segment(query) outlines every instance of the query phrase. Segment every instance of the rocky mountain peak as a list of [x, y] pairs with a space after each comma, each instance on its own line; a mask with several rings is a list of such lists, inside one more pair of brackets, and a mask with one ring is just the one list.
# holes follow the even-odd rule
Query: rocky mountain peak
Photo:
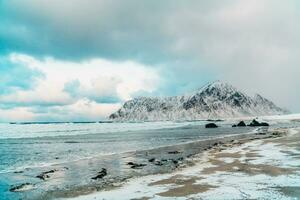
[[287, 111], [278, 107], [274, 103], [260, 95], [256, 95], [251, 97], [235, 88], [230, 84], [219, 81], [215, 81], [206, 85], [192, 93], [188, 95], [169, 97], [141, 97], [125, 102], [123, 106], [115, 113], [110, 116], [111, 119], [119, 120], [142, 121], [149, 120], [147, 121], [170, 120], [188, 120], [213, 118], [222, 118], [246, 116], [271, 115], [288, 113]]

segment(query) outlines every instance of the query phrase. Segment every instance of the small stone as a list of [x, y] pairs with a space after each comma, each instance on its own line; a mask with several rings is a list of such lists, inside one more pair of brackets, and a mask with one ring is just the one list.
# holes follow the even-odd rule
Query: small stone
[[34, 185], [30, 183], [23, 183], [23, 184], [11, 187], [9, 190], [11, 192], [20, 192], [32, 189]]
[[177, 151], [170, 151], [172, 152], [168, 152], [168, 154], [179, 154], [181, 152]]
[[43, 172], [35, 177], [41, 179], [44, 180], [45, 180], [51, 177], [50, 176], [49, 174], [51, 174], [57, 171], [58, 170], [54, 169], [52, 170], [48, 170], [50, 171]]

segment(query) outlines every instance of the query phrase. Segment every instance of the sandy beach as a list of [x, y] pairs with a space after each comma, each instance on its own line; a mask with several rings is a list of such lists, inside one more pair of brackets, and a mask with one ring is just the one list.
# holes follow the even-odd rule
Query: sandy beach
[[80, 196], [72, 199], [82, 200], [95, 199], [127, 199], [138, 199], [142, 200], [151, 199], [300, 199], [300, 138], [299, 129], [293, 128], [286, 129], [282, 128], [269, 131], [263, 138], [259, 137], [250, 138], [235, 140], [214, 145], [202, 153], [193, 156], [187, 159], [194, 165], [190, 166], [185, 166], [172, 173], [146, 176], [132, 179], [113, 189], [109, 189], [88, 195], [84, 196]]

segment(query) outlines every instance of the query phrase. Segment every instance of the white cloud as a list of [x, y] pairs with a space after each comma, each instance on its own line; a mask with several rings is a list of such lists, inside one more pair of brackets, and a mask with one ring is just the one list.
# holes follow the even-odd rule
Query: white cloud
[[17, 108], [7, 109], [1, 109], [0, 107], [0, 121], [5, 121], [3, 122], [12, 121], [30, 121], [35, 120], [35, 114], [31, 112], [30, 111], [28, 108], [24, 107], [15, 107]]
[[67, 115], [65, 116], [60, 116], [65, 119], [74, 120], [97, 120], [102, 119], [98, 116], [106, 117], [109, 116], [112, 112], [117, 110], [121, 105], [120, 103], [110, 104], [100, 104], [85, 98], [79, 100], [75, 103], [64, 107], [59, 107], [58, 110], [63, 113], [67, 113]]
[[[31, 90], [19, 90], [13, 93], [0, 96], [0, 103], [7, 105], [34, 107], [53, 107], [46, 109], [36, 109], [46, 111], [49, 113], [25, 115], [23, 111], [19, 115], [30, 116], [28, 119], [37, 118], [35, 119], [53, 118], [56, 111], [61, 116], [57, 116], [60, 120], [67, 119], [77, 119], [77, 114], [79, 119], [98, 119], [106, 117], [120, 106], [120, 103], [114, 101], [110, 103], [110, 97], [114, 98], [118, 98], [122, 101], [130, 99], [134, 93], [141, 92], [153, 92], [160, 84], [158, 73], [155, 69], [149, 67], [132, 61], [114, 62], [97, 58], [81, 62], [73, 62], [57, 60], [50, 58], [39, 60], [27, 55], [19, 54], [11, 54], [10, 59], [17, 63], [21, 63], [34, 69], [37, 69], [44, 74], [43, 78], [39, 79], [36, 86]], [[74, 80], [79, 82], [79, 86], [71, 89], [71, 93], [66, 92], [65, 86]], [[17, 115], [14, 109], [5, 111], [5, 113], [12, 113], [11, 116]], [[97, 99], [103, 98], [109, 98], [103, 104], [101, 101], [97, 104]], [[16, 117], [16, 120], [23, 119], [22, 117]], [[72, 95], [73, 91], [77, 95]], [[26, 112], [31, 111], [28, 108]]]
[[38, 108], [31, 108], [30, 111], [34, 115], [33, 120], [36, 121], [85, 121], [89, 120], [94, 121], [104, 119], [119, 108], [122, 105], [118, 103], [110, 104], [105, 104], [97, 103], [86, 98], [82, 98], [75, 102], [75, 103], [63, 106], [57, 106], [49, 107], [45, 109], [44, 107]]
[[160, 81], [157, 70], [145, 65], [130, 61], [117, 62], [100, 59], [93, 59], [81, 62], [72, 62], [56, 60], [52, 58], [47, 58], [44, 60], [39, 60], [29, 56], [20, 54], [12, 54], [11, 57], [14, 61], [18, 61], [31, 67], [38, 69], [44, 73], [46, 77], [45, 80], [41, 80], [39, 87], [43, 87], [42, 91], [47, 92], [47, 89], [53, 89], [62, 92], [66, 83], [75, 80], [79, 80], [83, 87], [88, 88], [100, 93], [107, 93], [107, 90], [115, 87], [117, 93], [123, 100], [130, 99], [132, 94], [139, 91], [144, 91], [151, 92], [155, 90]]

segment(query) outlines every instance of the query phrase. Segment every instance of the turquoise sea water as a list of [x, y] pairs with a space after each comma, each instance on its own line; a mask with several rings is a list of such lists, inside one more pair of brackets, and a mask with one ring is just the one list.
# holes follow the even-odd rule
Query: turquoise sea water
[[232, 130], [229, 125], [224, 125], [223, 128], [211, 130], [204, 129], [203, 122], [184, 122], [180, 123], [166, 122], [154, 123], [149, 122], [147, 123], [112, 123], [74, 124], [70, 123], [64, 124], [28, 124], [24, 125], [14, 124], [0, 124], [0, 173], [22, 170], [27, 167], [37, 167], [50, 165], [56, 163], [66, 162], [94, 156], [95, 155], [105, 155], [124, 152], [154, 148], [158, 147], [214, 137], [218, 135], [229, 134], [239, 133], [241, 131], [236, 129]]

